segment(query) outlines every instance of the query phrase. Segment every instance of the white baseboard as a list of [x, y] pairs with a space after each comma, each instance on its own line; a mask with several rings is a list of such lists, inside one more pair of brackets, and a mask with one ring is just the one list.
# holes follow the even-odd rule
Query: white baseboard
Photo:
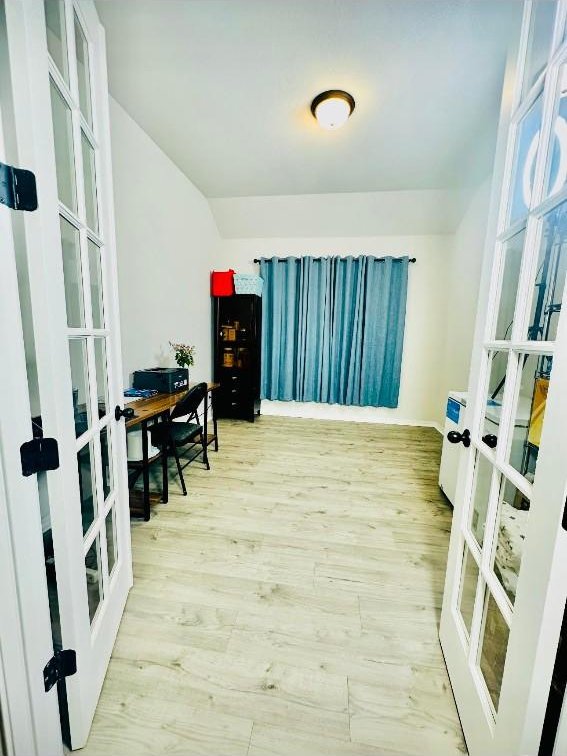
[[310, 402], [290, 402], [262, 400], [261, 413], [267, 416], [274, 416], [326, 420], [337, 420], [353, 422], [428, 427], [432, 427], [442, 434], [442, 429], [438, 422], [429, 420], [412, 418], [403, 418], [396, 415], [396, 410], [385, 408], [362, 407]]

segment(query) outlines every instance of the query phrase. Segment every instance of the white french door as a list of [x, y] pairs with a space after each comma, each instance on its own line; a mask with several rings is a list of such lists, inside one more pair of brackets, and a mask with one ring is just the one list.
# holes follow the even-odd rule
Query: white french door
[[564, 518], [567, 488], [567, 316], [562, 312], [567, 268], [567, 44], [565, 40], [566, 3], [526, 2], [503, 165], [501, 190], [496, 198], [496, 235], [486, 256], [469, 389], [466, 435], [452, 440], [464, 442], [450, 545], [440, 637], [469, 751], [473, 756], [538, 754], [567, 594], [567, 522]]
[[39, 210], [25, 218], [25, 238], [40, 421], [45, 436], [55, 437], [59, 443], [60, 469], [46, 474], [42, 489], [47, 506], [43, 526], [52, 549], [50, 584], [53, 635], [56, 644], [77, 651], [77, 673], [66, 680], [70, 747], [79, 749], [86, 741], [132, 579], [124, 421], [115, 418], [114, 409], [123, 399], [120, 346], [104, 33], [92, 0], [5, 0], [15, 119], [14, 136], [20, 165], [32, 170], [37, 178]]
[[[13, 233], [14, 211], [0, 203], [0, 350], [3, 368], [0, 372], [0, 753], [7, 756], [61, 756], [63, 752], [56, 690], [44, 691], [43, 669], [53, 655], [47, 585], [44, 565], [38, 485], [34, 478], [21, 476], [20, 446], [32, 438], [32, 425], [27, 380]], [[6, 27], [3, 9], [0, 5], [0, 162], [10, 164], [12, 156], [6, 146], [4, 138], [4, 122], [9, 119], [11, 107], [7, 73], [9, 67], [6, 54]]]

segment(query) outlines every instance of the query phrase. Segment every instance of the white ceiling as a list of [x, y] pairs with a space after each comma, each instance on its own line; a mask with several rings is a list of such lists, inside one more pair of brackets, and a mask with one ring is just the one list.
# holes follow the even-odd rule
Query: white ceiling
[[[218, 197], [448, 188], [460, 184], [459, 166], [475, 147], [476, 136], [495, 131], [506, 51], [510, 37], [517, 33], [522, 4], [516, 0], [135, 0], [102, 0], [96, 4], [107, 33], [110, 92], [174, 162], [209, 197]], [[332, 132], [320, 130], [309, 111], [310, 100], [319, 92], [331, 88], [342, 88], [353, 94], [357, 106], [347, 126]]]

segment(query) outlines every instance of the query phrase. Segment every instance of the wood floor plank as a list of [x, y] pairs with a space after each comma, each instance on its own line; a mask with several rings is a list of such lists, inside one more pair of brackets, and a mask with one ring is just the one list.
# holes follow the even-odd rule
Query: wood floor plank
[[431, 670], [421, 670], [404, 668], [392, 672], [393, 665], [385, 665], [380, 674], [387, 676], [387, 684], [370, 685], [349, 679], [350, 730], [352, 742], [388, 749], [400, 748], [400, 742], [409, 753], [446, 755], [466, 753], [459, 721], [446, 674], [438, 673], [434, 676]]
[[134, 582], [85, 754], [89, 756], [172, 753], [181, 756], [399, 756], [462, 753], [464, 745], [437, 634], [452, 512], [436, 486], [441, 438], [433, 429], [263, 417], [254, 424], [220, 421], [220, 453], [211, 455], [212, 471], [193, 464], [185, 472], [189, 494], [182, 497], [174, 468], [170, 469], [170, 501], [153, 508], [151, 522], [132, 525]]

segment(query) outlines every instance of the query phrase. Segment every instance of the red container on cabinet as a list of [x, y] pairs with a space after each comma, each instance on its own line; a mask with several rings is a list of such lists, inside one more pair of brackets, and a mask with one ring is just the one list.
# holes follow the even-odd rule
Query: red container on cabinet
[[213, 271], [211, 277], [211, 292], [212, 296], [232, 296], [234, 293], [234, 270], [231, 269], [227, 271]]

